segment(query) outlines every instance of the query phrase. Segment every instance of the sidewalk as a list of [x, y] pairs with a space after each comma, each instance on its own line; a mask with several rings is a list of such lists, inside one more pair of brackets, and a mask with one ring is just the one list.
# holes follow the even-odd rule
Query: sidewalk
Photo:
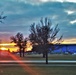
[[53, 61], [54, 60], [50, 61], [49, 62], [47, 65], [45, 61], [0, 61], [0, 66], [7, 66], [11, 67], [14, 66], [12, 67], [16, 66], [20, 66], [20, 64], [26, 64], [23, 66], [28, 66], [26, 65], [31, 66], [48, 66], [46, 67], [53, 66], [59, 66], [57, 67], [61, 66], [61, 67], [65, 66], [69, 67], [67, 66], [72, 66], [76, 67], [76, 61], [59, 61], [61, 60]]
[[[43, 60], [28, 60], [24, 61], [26, 60], [20, 60], [22, 61], [18, 60], [19, 61], [13, 60], [2, 60], [1, 62], [0, 60], [0, 64], [4, 63], [5, 64], [10, 64], [23, 63], [32, 64], [45, 63], [47, 61]], [[49, 60], [48, 63], [57, 64], [76, 64], [76, 60], [70, 60], [72, 61], [68, 60]]]

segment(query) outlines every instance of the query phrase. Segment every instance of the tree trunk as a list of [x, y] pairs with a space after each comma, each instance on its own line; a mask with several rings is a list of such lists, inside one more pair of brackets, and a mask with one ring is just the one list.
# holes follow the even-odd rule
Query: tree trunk
[[47, 57], [46, 56], [46, 52], [44, 50], [43, 54], [43, 58]]
[[23, 47], [23, 58], [25, 53], [25, 52]]
[[20, 58], [21, 56], [21, 48], [20, 50]]
[[48, 64], [48, 51], [46, 51], [46, 64]]
[[19, 48], [20, 50], [19, 49], [20, 54], [20, 58], [22, 56], [21, 51], [21, 47]]

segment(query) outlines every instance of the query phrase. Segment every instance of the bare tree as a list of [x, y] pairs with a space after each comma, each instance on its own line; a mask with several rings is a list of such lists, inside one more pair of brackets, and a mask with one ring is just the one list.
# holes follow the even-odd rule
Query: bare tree
[[[5, 13], [1, 12], [0, 17], [0, 23], [3, 23], [3, 20], [5, 20], [7, 16], [2, 15]], [[1, 41], [2, 41], [0, 38], [0, 43], [1, 45]]]
[[14, 45], [19, 47], [20, 57], [22, 56], [21, 52], [22, 53], [23, 52], [23, 58], [24, 56], [24, 52], [26, 45], [27, 42], [26, 37], [24, 40], [23, 34], [19, 33], [15, 34], [17, 35], [11, 37], [11, 40], [13, 41], [10, 41], [16, 43], [16, 45]]
[[23, 57], [24, 57], [25, 50], [27, 42], [28, 41], [26, 37], [23, 41], [22, 45]]
[[5, 20], [7, 16], [2, 15], [5, 13], [3, 12], [1, 12], [0, 17], [0, 23], [3, 23], [3, 20]]
[[30, 32], [31, 34], [29, 36], [30, 40], [33, 44], [33, 45], [37, 44], [43, 46], [41, 47], [43, 52], [43, 57], [47, 56], [46, 57], [46, 64], [48, 64], [48, 55], [49, 43], [51, 46], [51, 48], [53, 44], [56, 43], [60, 43], [60, 42], [62, 38], [62, 36], [58, 38], [57, 39], [57, 35], [60, 29], [58, 27], [58, 23], [55, 27], [55, 28], [52, 27], [51, 20], [47, 18], [43, 19], [41, 19], [39, 24], [37, 24], [33, 23], [30, 27]]

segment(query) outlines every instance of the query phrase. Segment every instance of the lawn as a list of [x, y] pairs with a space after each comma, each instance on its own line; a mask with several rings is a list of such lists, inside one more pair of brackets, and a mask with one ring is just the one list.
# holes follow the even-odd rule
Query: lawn
[[[58, 66], [54, 65], [50, 66], [50, 64], [46, 65], [46, 64], [41, 65], [43, 64], [34, 64], [36, 65], [32, 64], [31, 65], [29, 64], [24, 64], [18, 63], [21, 65], [17, 66], [18, 64], [14, 66], [15, 65], [11, 66], [7, 65], [8, 66], [2, 66], [0, 63], [0, 75], [76, 75], [76, 66]], [[33, 54], [34, 55], [25, 55], [25, 57], [19, 57], [19, 55], [13, 55], [6, 57], [0, 57], [0, 61], [3, 60], [45, 60], [45, 58], [42, 58], [42, 55], [38, 55], [37, 53], [37, 55]], [[55, 54], [53, 55], [49, 55], [49, 60], [76, 60], [76, 56], [74, 55], [63, 55], [59, 54], [61, 55]], [[40, 65], [42, 66], [39, 66]]]
[[[49, 60], [76, 60], [76, 55], [70, 55], [58, 54], [49, 54], [48, 57]], [[25, 57], [20, 57], [18, 53], [18, 55], [16, 54], [12, 54], [15, 56], [19, 58], [21, 58], [21, 60], [44, 60], [46, 59], [42, 57], [42, 54], [25, 54]], [[0, 56], [0, 60], [12, 60], [14, 59], [10, 56]]]
[[[49, 60], [76, 60], [76, 55], [69, 55], [57, 54], [49, 54], [48, 57]], [[30, 55], [25, 55], [25, 57], [23, 57], [23, 60], [44, 60], [46, 59], [42, 57], [42, 54], [35, 54], [37, 55], [33, 54], [28, 54]]]
[[33, 73], [31, 74], [30, 70], [31, 71], [30, 69], [27, 73], [27, 67], [25, 67], [26, 69], [21, 68], [23, 67], [17, 66], [11, 66], [13, 67], [9, 66], [5, 67], [4, 65], [4, 67], [0, 67], [0, 75], [72, 75], [76, 75], [76, 67], [74, 66], [67, 66], [69, 67], [65, 66], [58, 66], [60, 67], [54, 66], [32, 66], [31, 69], [36, 72], [35, 73], [31, 72]]
[[[76, 60], [76, 55], [72, 55], [68, 54], [69, 55], [59, 54], [49, 54], [48, 57], [49, 60]], [[19, 54], [12, 54], [13, 55], [17, 57], [22, 59], [23, 60], [45, 60], [45, 57], [44, 59], [42, 54], [25, 54], [25, 57], [20, 57]], [[0, 60], [13, 60], [13, 58], [12, 57], [8, 55], [9, 56], [0, 56]], [[9, 54], [11, 55], [11, 53]]]

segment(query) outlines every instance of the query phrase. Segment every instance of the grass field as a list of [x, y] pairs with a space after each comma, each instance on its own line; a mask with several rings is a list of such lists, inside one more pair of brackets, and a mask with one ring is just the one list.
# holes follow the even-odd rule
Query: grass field
[[[69, 55], [57, 54], [49, 54], [48, 57], [49, 60], [76, 60], [76, 55]], [[42, 57], [42, 54], [25, 54], [25, 57], [21, 57], [21, 60], [44, 60], [46, 59]], [[13, 60], [11, 57], [7, 56], [3, 56], [1, 57], [0, 55], [0, 60]], [[19, 55], [16, 54], [14, 55], [20, 58]]]
[[[68, 55], [56, 54], [49, 54], [48, 57], [49, 60], [76, 60], [76, 55]], [[44, 60], [46, 59], [42, 57], [42, 54], [38, 55], [40, 54], [35, 54], [37, 55], [34, 54], [32, 55], [24, 55], [26, 56], [22, 59], [25, 60]]]
[[[8, 66], [10, 65], [6, 66], [2, 66], [0, 63], [0, 75], [76, 75], [76, 66], [58, 66], [52, 65], [54, 66], [49, 66], [45, 64], [43, 64], [47, 66], [38, 66], [38, 64], [35, 64], [35, 66], [32, 66], [34, 64], [31, 64], [31, 66], [29, 64], [25, 64], [17, 66]], [[54, 55], [49, 55], [49, 60], [76, 60], [76, 56], [74, 55], [60, 55], [56, 54]], [[25, 55], [25, 57], [22, 57], [20, 58], [19, 55], [15, 55], [16, 57], [20, 59], [23, 60], [45, 60], [45, 58], [42, 58], [42, 55], [38, 55], [37, 53], [37, 55], [33, 54], [34, 55]], [[10, 56], [6, 57], [0, 57], [0, 61], [3, 60], [15, 60], [11, 57]]]
[[22, 69], [24, 68], [17, 66], [19, 67], [15, 66], [11, 66], [13, 67], [6, 66], [8, 67], [0, 67], [0, 75], [76, 75], [76, 67], [72, 66], [74, 67], [70, 66], [66, 67], [67, 66], [59, 66], [61, 67], [53, 66], [48, 66], [50, 67], [44, 66], [35, 66], [31, 67], [32, 70], [36, 72], [31, 74], [30, 70], [28, 73], [26, 70], [28, 68], [26, 67], [25, 66], [26, 69]]

